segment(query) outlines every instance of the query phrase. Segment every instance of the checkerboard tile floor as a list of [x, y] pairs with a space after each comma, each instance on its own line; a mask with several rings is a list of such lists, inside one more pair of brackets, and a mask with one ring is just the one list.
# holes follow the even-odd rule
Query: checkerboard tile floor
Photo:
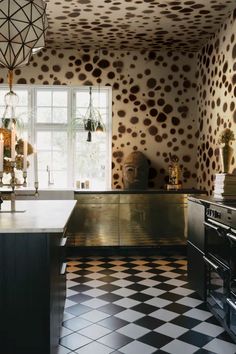
[[60, 345], [58, 354], [67, 354], [71, 353], [84, 354], [149, 354], [153, 353], [163, 354], [167, 353], [176, 354], [236, 354], [236, 346], [224, 330], [215, 319], [196, 293], [187, 282], [186, 271], [186, 260], [183, 256], [169, 257], [116, 257], [84, 257], [69, 259], [67, 271], [67, 298], [65, 308], [63, 327], [61, 333]]

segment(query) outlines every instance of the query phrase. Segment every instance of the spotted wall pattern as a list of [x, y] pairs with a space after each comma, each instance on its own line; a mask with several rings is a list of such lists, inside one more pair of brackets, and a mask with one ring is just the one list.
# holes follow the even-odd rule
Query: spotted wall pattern
[[[150, 162], [149, 177], [149, 186], [158, 188], [164, 185], [168, 176], [169, 154], [176, 155], [182, 168], [181, 178], [184, 187], [196, 187], [196, 153], [197, 149], [196, 84], [195, 72], [196, 68], [196, 54], [188, 53], [141, 51], [110, 51], [44, 50], [33, 57], [30, 66], [15, 71], [15, 81], [20, 84], [32, 84], [93, 85], [112, 86], [113, 103], [112, 116], [112, 183], [114, 188], [122, 188], [122, 164], [126, 155], [137, 150], [144, 152]], [[6, 72], [3, 68], [0, 72], [2, 76], [2, 82], [6, 82]]]
[[205, 43], [216, 31], [229, 14], [235, 7], [235, 0], [122, 0], [47, 0], [47, 10], [49, 22], [49, 29], [47, 37], [47, 45], [53, 48], [86, 49], [108, 48], [111, 50], [129, 50], [134, 49], [139, 50], [142, 48], [156, 50], [164, 49], [169, 50], [196, 51], [200, 49]]
[[[198, 56], [198, 102], [199, 120], [198, 118], [199, 130], [198, 161], [197, 167], [198, 169], [198, 180], [199, 186], [208, 190], [212, 193], [214, 177], [215, 173], [221, 172], [221, 165], [219, 159], [219, 144], [217, 143], [220, 132], [226, 128], [231, 128], [236, 136], [236, 9], [231, 17], [223, 24], [218, 32], [208, 44], [204, 46]], [[233, 141], [234, 155], [231, 164], [231, 168], [230, 172], [236, 173], [236, 143]]]

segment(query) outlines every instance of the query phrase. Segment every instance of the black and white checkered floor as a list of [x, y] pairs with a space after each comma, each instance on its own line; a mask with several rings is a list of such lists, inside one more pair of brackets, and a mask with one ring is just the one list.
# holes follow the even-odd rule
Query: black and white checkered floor
[[236, 346], [222, 328], [187, 282], [186, 273], [186, 261], [182, 256], [172, 257], [122, 257], [87, 257], [72, 259], [68, 261], [67, 288], [67, 298], [59, 351], [59, 354], [75, 353], [82, 354], [117, 354], [121, 353], [130, 354], [149, 354], [154, 353], [163, 354], [167, 353], [176, 354], [214, 354], [236, 354]]

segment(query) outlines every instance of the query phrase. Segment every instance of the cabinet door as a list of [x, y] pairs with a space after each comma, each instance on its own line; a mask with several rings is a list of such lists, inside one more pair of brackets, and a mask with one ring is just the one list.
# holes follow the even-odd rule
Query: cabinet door
[[119, 212], [119, 195], [85, 194], [87, 195], [77, 195], [77, 204], [72, 216], [69, 227], [70, 238], [69, 243], [70, 246], [118, 246], [119, 244], [118, 224]]
[[120, 216], [119, 220], [120, 238], [120, 244], [124, 246], [148, 246], [171, 245], [179, 245], [186, 244], [186, 217], [187, 213], [186, 196], [182, 195], [135, 194], [134, 194], [120, 195]]
[[204, 301], [205, 299], [205, 283], [206, 281], [205, 276], [206, 272], [205, 267], [205, 263], [203, 259], [203, 253], [188, 241], [187, 249], [188, 265], [188, 277], [189, 281], [195, 290]]
[[205, 207], [203, 204], [190, 200], [188, 202], [188, 240], [195, 246], [200, 250], [205, 253], [205, 238], [204, 223]]

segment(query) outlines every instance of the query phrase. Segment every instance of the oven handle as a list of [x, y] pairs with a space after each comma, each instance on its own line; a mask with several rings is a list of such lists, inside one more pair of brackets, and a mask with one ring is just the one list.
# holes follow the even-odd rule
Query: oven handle
[[[231, 228], [227, 226], [226, 226], [223, 224], [214, 220], [210, 220], [211, 223], [217, 226], [226, 230], [228, 230]], [[207, 226], [213, 227], [214, 226], [209, 223], [207, 223], [206, 222]], [[203, 223], [205, 224], [205, 222]]]
[[220, 268], [212, 262], [212, 261], [207, 258], [208, 257], [203, 256], [204, 261], [210, 265], [211, 265], [216, 271]]
[[226, 236], [234, 241], [236, 241], [236, 236], [230, 233], [227, 233]]
[[217, 231], [218, 231], [218, 227], [215, 226], [207, 222], [204, 222], [204, 225]]
[[235, 310], [236, 310], [236, 303], [235, 303], [229, 298], [226, 299], [226, 300], [231, 307]]

